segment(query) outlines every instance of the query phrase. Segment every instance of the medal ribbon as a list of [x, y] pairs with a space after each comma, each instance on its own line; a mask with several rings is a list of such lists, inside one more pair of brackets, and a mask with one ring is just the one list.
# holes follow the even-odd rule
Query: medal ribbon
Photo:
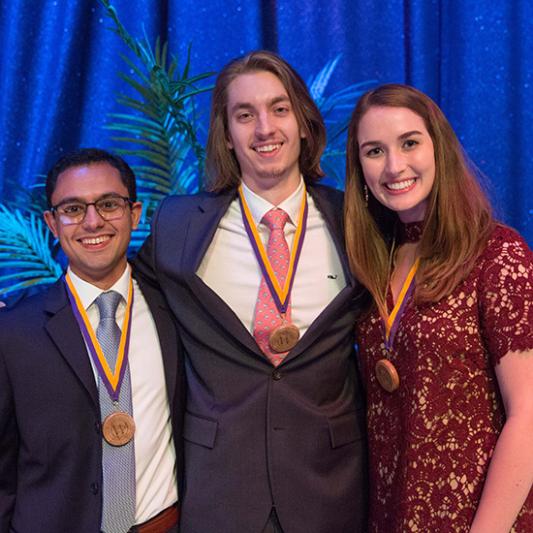
[[282, 315], [286, 312], [289, 303], [291, 291], [295, 276], [296, 270], [304, 240], [306, 229], [308, 208], [306, 191], [304, 187], [296, 231], [293, 242], [289, 264], [284, 286], [281, 287], [272, 267], [267, 254], [248, 206], [243, 193], [242, 186], [238, 186], [239, 197], [244, 226], [270, 292], [278, 310]]
[[64, 276], [68, 295], [76, 321], [77, 321], [99, 375], [113, 401], [118, 401], [120, 391], [128, 361], [128, 356], [131, 328], [131, 316], [133, 301], [133, 285], [131, 277], [129, 282], [128, 297], [125, 312], [115, 368], [111, 369], [106, 359], [100, 344], [77, 292], [68, 273]]
[[410, 270], [400, 292], [395, 305], [392, 311], [387, 318], [385, 325], [385, 345], [389, 352], [392, 348], [394, 338], [396, 333], [407, 302], [415, 287], [415, 275], [421, 259], [417, 258]]

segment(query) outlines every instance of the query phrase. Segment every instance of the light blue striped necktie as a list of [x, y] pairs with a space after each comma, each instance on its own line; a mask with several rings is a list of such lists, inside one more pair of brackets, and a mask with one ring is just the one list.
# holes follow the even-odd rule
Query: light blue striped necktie
[[[102, 458], [103, 476], [103, 498], [102, 531], [106, 533], [125, 533], [134, 525], [136, 504], [135, 460], [134, 447], [134, 438], [124, 446], [112, 446], [103, 439], [103, 454]], [[115, 369], [121, 332], [115, 318], [117, 308], [123, 296], [114, 291], [108, 291], [101, 294], [95, 301], [100, 313], [100, 321], [96, 331], [96, 335], [110, 368]], [[118, 409], [133, 416], [132, 405], [130, 372], [128, 363], [121, 388], [118, 404], [115, 406], [105, 386], [99, 377], [98, 383], [100, 407], [102, 421], [110, 414]]]

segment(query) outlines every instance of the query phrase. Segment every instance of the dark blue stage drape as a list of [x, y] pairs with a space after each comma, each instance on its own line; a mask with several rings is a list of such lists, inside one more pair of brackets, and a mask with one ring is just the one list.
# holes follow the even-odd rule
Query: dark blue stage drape
[[[231, 58], [256, 48], [269, 48], [282, 54], [307, 79], [318, 72], [328, 60], [343, 54], [331, 81], [331, 91], [362, 80], [410, 83], [430, 94], [445, 111], [471, 158], [489, 178], [488, 187], [500, 217], [520, 230], [533, 245], [533, 187], [532, 183], [533, 109], [533, 2], [516, 0], [327, 0], [288, 1], [280, 0], [204, 0], [116, 0], [114, 4], [129, 31], [137, 37], [145, 32], [152, 42], [156, 35], [169, 40], [171, 52], [184, 57], [188, 44], [192, 43], [192, 66], [195, 73], [218, 69]], [[113, 25], [96, 0], [3, 0], [0, 12], [0, 201], [11, 197], [13, 184], [28, 187], [34, 184], [61, 152], [88, 145], [114, 148], [110, 132], [103, 129], [108, 112], [121, 110], [113, 96], [125, 87], [116, 73], [126, 68], [118, 55], [127, 51], [121, 40], [107, 29]]]

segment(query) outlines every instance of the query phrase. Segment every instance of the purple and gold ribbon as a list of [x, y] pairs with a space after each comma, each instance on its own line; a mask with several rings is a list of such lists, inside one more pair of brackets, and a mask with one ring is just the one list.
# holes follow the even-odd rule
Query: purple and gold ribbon
[[241, 185], [238, 190], [244, 226], [261, 269], [267, 285], [278, 310], [282, 314], [286, 313], [290, 300], [290, 296], [301, 251], [306, 231], [308, 207], [307, 202], [307, 194], [304, 186], [301, 205], [290, 257], [286, 279], [283, 287], [281, 287], [270, 262], [266, 251], [244, 196], [243, 190]]
[[417, 258], [410, 270], [404, 282], [392, 312], [388, 316], [385, 322], [385, 345], [387, 350], [391, 350], [398, 327], [406, 305], [415, 287], [415, 275], [421, 259]]
[[113, 401], [118, 401], [120, 390], [123, 380], [125, 371], [127, 367], [131, 328], [131, 323], [133, 299], [133, 283], [130, 275], [127, 304], [125, 312], [115, 368], [111, 368], [105, 356], [77, 292], [68, 273], [64, 276], [68, 295], [74, 315], [87, 345], [93, 361], [100, 377]]

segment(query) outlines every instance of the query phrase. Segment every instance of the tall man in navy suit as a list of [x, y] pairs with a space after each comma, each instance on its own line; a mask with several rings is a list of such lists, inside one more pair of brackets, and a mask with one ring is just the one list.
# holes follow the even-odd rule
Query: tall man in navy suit
[[355, 282], [350, 275], [343, 247], [342, 193], [317, 184], [323, 174], [319, 162], [326, 142], [324, 123], [301, 78], [281, 57], [260, 50], [230, 63], [219, 74], [213, 94], [207, 158], [211, 193], [165, 199], [153, 220], [152, 233], [138, 257], [139, 269], [162, 289], [177, 319], [185, 350], [188, 393], [185, 421], [185, 485], [181, 523], [182, 533], [265, 533], [335, 533], [363, 531], [365, 522], [366, 466], [363, 412], [353, 347]]
[[[12, 310], [0, 312], [0, 533], [74, 533], [177, 532], [179, 479], [182, 470], [182, 418], [184, 389], [179, 340], [175, 324], [160, 292], [133, 279], [126, 255], [131, 233], [138, 223], [142, 205], [136, 201], [135, 177], [129, 166], [121, 159], [101, 150], [87, 149], [62, 157], [47, 175], [47, 195], [50, 208], [45, 214], [46, 222], [58, 240], [69, 261], [66, 275], [44, 292], [28, 299]], [[115, 340], [116, 364], [102, 362], [111, 355], [110, 340]], [[109, 300], [115, 302], [107, 315]]]

